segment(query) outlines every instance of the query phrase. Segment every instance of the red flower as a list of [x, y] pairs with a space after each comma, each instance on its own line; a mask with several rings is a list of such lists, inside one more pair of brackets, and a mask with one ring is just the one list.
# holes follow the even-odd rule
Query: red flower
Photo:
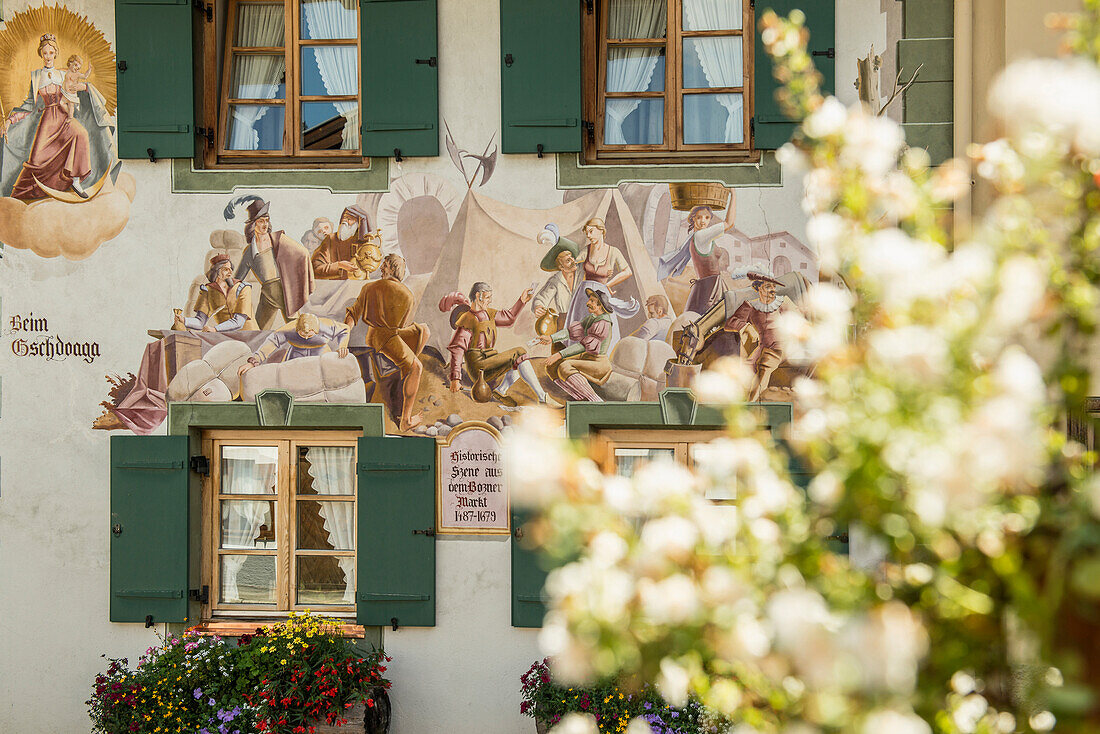
[[374, 706], [374, 702], [373, 699], [367, 699], [367, 701], [366, 702], [368, 707], [372, 707]]

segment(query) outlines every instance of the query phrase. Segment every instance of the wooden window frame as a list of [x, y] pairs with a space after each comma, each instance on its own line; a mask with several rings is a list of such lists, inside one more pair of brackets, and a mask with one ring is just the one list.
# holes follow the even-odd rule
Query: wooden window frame
[[[296, 590], [297, 558], [307, 556], [358, 557], [358, 536], [352, 550], [332, 551], [297, 548], [297, 504], [298, 471], [297, 450], [298, 446], [350, 446], [353, 450], [353, 462], [357, 467], [358, 441], [362, 431], [318, 430], [208, 430], [201, 435], [203, 455], [211, 457], [211, 472], [202, 481], [202, 523], [201, 584], [210, 588], [209, 600], [203, 604], [202, 621], [248, 618], [285, 618], [290, 611], [320, 611], [332, 617], [354, 619], [356, 615], [355, 605], [298, 604], [294, 598]], [[219, 503], [223, 500], [256, 500], [260, 495], [227, 495], [220, 492], [221, 462], [221, 446], [278, 446], [279, 456], [276, 483], [277, 490], [274, 497], [276, 546], [273, 553], [266, 549], [220, 549], [221, 516]], [[220, 603], [220, 555], [274, 555], [276, 559], [276, 601], [274, 605]], [[357, 482], [350, 500], [344, 495], [303, 495], [301, 499], [348, 502], [353, 504], [357, 516], [359, 498]]]
[[[727, 435], [723, 428], [696, 428], [674, 429], [638, 428], [616, 428], [601, 430], [593, 434], [591, 454], [603, 473], [610, 475], [616, 475], [616, 449], [625, 448], [658, 449], [673, 449], [676, 463], [693, 469], [691, 447], [695, 444], [703, 444]], [[714, 504], [736, 504], [736, 500], [731, 498], [716, 498], [711, 500]]]
[[[238, 5], [261, 2], [269, 3], [274, 0], [212, 0], [214, 21], [204, 23], [201, 35], [201, 52], [195, 55], [200, 66], [199, 115], [203, 127], [199, 129], [202, 167], [206, 169], [330, 169], [334, 168], [361, 169], [371, 160], [361, 154], [361, 141], [355, 150], [303, 150], [299, 124], [302, 102], [331, 101], [356, 101], [363, 119], [361, 30], [357, 30], [355, 39], [301, 39], [301, 0], [284, 0], [284, 46], [263, 49], [248, 47], [248, 53], [283, 53], [285, 60], [285, 98], [281, 100], [238, 100], [227, 97], [231, 79]], [[359, 91], [357, 95], [333, 96], [302, 95], [298, 92], [302, 50], [311, 46], [354, 45]], [[237, 103], [278, 105], [284, 108], [283, 150], [279, 151], [237, 151], [228, 149], [229, 106]], [[357, 17], [361, 10], [357, 5]]]
[[[605, 39], [610, 0], [601, 0], [593, 13], [584, 15], [582, 49], [582, 81], [584, 92], [584, 116], [592, 126], [584, 140], [582, 156], [585, 163], [636, 165], [671, 163], [758, 163], [761, 155], [754, 147], [752, 123], [755, 109], [754, 58], [755, 44], [751, 29], [755, 28], [754, 0], [742, 0], [742, 26], [740, 30], [698, 31], [682, 31], [682, 0], [666, 0], [667, 21], [665, 38], [659, 39]], [[739, 93], [743, 96], [743, 142], [739, 144], [685, 144], [680, 142], [683, 125], [683, 99], [685, 95]], [[682, 84], [684, 40], [699, 37], [740, 37], [742, 41], [743, 83], [741, 87], [701, 88], [684, 88]], [[604, 143], [605, 99], [609, 97], [660, 98], [665, 101], [663, 143], [659, 145], [608, 145]], [[665, 91], [605, 93], [608, 45], [647, 46], [665, 49]]]

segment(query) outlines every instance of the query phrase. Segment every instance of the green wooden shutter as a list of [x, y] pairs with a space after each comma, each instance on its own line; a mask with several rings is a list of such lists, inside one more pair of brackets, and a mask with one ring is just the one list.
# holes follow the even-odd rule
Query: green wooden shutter
[[400, 156], [437, 156], [439, 149], [438, 101], [437, 0], [361, 0], [362, 151], [365, 156], [389, 157], [400, 151]]
[[361, 437], [358, 450], [358, 501], [357, 620], [363, 625], [389, 625], [422, 626], [435, 626], [435, 543], [436, 445], [434, 439], [423, 437], [380, 438]]
[[[787, 16], [795, 8], [801, 9], [806, 15], [806, 26], [810, 32], [809, 46], [815, 66], [823, 74], [823, 91], [826, 95], [835, 93], [835, 4], [833, 0], [759, 0], [756, 4], [756, 18], [760, 19], [769, 8], [781, 16]], [[755, 149], [777, 149], [790, 140], [799, 123], [783, 114], [775, 97], [779, 84], [774, 78], [772, 61], [765, 50], [758, 27], [755, 33]]]
[[583, 4], [574, 0], [500, 0], [501, 30], [501, 148], [503, 153], [537, 153], [539, 144], [545, 152], [580, 152], [582, 143], [581, 46], [580, 16]]
[[154, 623], [186, 621], [188, 614], [188, 509], [189, 475], [187, 466], [188, 442], [187, 436], [146, 436], [119, 435], [111, 437], [110, 600], [110, 622], [145, 622], [150, 615]]
[[188, 0], [115, 0], [115, 29], [117, 70], [117, 89], [118, 157], [123, 158], [148, 158], [150, 148], [155, 158], [191, 158], [195, 155], [196, 140], [194, 131], [192, 33], [192, 3]]
[[531, 517], [530, 513], [520, 510], [513, 509], [512, 514], [513, 537], [511, 544], [511, 580], [512, 592], [511, 611], [512, 627], [541, 628], [546, 611], [543, 594], [543, 589], [548, 572], [540, 564], [538, 551], [526, 546], [523, 541], [523, 526]]

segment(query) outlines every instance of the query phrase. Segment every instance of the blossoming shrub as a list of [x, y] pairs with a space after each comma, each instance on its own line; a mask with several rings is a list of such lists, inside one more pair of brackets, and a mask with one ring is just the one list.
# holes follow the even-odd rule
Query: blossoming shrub
[[[513, 501], [536, 508], [539, 516], [524, 534], [561, 562], [545, 583], [549, 609], [539, 640], [560, 681], [579, 682], [624, 674], [654, 681], [667, 700], [680, 705], [692, 694], [738, 721], [736, 734], [999, 734], [1100, 732], [1100, 582], [1100, 479], [1084, 419], [1100, 361], [1100, 0], [1082, 0], [1083, 13], [1066, 19], [1068, 59], [1015, 62], [991, 90], [1003, 138], [967, 151], [996, 200], [971, 226], [950, 222], [951, 208], [970, 191], [969, 163], [957, 160], [934, 168], [926, 151], [906, 148], [902, 129], [890, 119], [822, 95], [801, 10], [786, 19], [762, 12], [760, 38], [772, 57], [788, 114], [806, 121], [779, 156], [786, 172], [804, 171], [802, 203], [823, 279], [775, 324], [786, 354], [817, 365], [794, 385], [794, 419], [779, 442], [744, 399], [752, 376], [737, 359], [716, 362], [694, 385], [701, 402], [727, 404], [727, 429], [691, 468], [653, 462], [628, 477], [605, 477], [583, 448], [563, 441], [559, 424], [546, 416], [524, 415], [506, 438]], [[846, 532], [869, 552], [850, 558], [832, 548], [826, 539]], [[721, 513], [706, 498], [709, 490], [737, 498], [737, 513]], [[555, 734], [590, 731], [583, 716], [570, 716]], [[812, 474], [806, 491], [795, 483]]]
[[520, 707], [521, 714], [530, 716], [543, 724], [556, 725], [570, 713], [588, 714], [593, 717], [601, 734], [627, 732], [632, 720], [643, 719], [654, 734], [722, 734], [728, 731], [730, 725], [728, 721], [703, 707], [698, 699], [692, 698], [682, 707], [671, 707], [649, 686], [639, 692], [620, 685], [613, 677], [585, 686], [566, 687], [552, 680], [548, 660], [535, 662], [521, 678], [523, 700]]
[[110, 659], [107, 671], [96, 676], [92, 697], [87, 701], [94, 732], [109, 734], [250, 734], [258, 731], [276, 734], [306, 734], [315, 730], [315, 723], [345, 724], [346, 711], [361, 701], [373, 709], [378, 693], [391, 685], [383, 676], [388, 659], [381, 650], [364, 654], [340, 635], [336, 621], [306, 614], [292, 613], [288, 621], [257, 628], [255, 635], [244, 635], [234, 644], [217, 636], [202, 636], [195, 628], [146, 651], [134, 669], [129, 669], [127, 659]]

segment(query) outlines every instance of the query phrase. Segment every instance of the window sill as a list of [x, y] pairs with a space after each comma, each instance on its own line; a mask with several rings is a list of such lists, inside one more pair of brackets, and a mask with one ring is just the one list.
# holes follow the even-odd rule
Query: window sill
[[[269, 621], [242, 621], [210, 620], [191, 628], [201, 636], [239, 637], [246, 634], [254, 634], [257, 628], [278, 621], [273, 619]], [[350, 639], [364, 639], [366, 635], [364, 626], [355, 624], [339, 624], [338, 629], [342, 637]]]
[[230, 193], [239, 188], [295, 188], [324, 189], [336, 194], [352, 193], [387, 192], [389, 188], [389, 158], [371, 158], [368, 167], [346, 168], [344, 163], [324, 167], [298, 168], [239, 168], [196, 169], [191, 159], [172, 159], [172, 193]]
[[657, 183], [712, 181], [735, 187], [764, 186], [783, 186], [782, 169], [776, 159], [773, 151], [760, 151], [759, 161], [691, 163], [642, 163], [634, 162], [630, 164], [601, 162], [593, 164], [583, 163], [581, 155], [576, 153], [561, 153], [556, 155], [557, 189], [574, 189], [615, 187], [624, 182]]

